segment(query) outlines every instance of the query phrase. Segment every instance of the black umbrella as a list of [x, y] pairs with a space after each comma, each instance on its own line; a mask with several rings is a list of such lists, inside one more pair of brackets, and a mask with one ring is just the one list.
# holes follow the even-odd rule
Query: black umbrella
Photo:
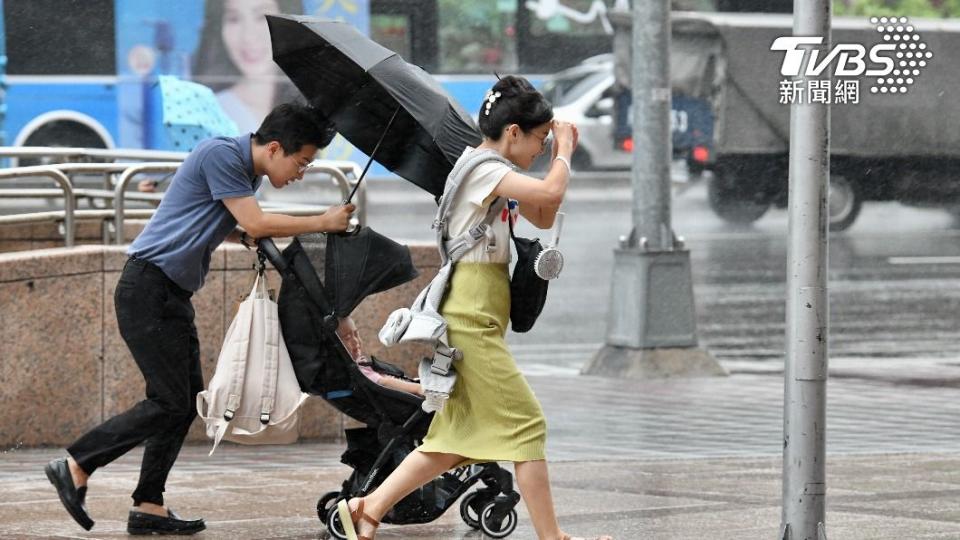
[[[335, 122], [338, 131], [354, 145], [400, 176], [440, 198], [447, 175], [467, 145], [476, 146], [481, 142], [481, 136], [473, 120], [442, 88], [432, 77], [420, 68], [407, 63], [400, 56], [369, 39], [347, 23], [301, 16], [268, 15], [274, 60], [309, 101]], [[382, 136], [382, 146], [376, 148]]]

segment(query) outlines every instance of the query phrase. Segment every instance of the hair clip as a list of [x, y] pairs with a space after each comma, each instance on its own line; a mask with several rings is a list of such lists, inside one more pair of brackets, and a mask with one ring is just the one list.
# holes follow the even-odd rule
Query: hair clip
[[495, 94], [492, 90], [487, 92], [484, 99], [486, 103], [485, 108], [485, 115], [488, 116], [493, 105], [498, 98], [502, 96], [501, 92], [495, 92]]

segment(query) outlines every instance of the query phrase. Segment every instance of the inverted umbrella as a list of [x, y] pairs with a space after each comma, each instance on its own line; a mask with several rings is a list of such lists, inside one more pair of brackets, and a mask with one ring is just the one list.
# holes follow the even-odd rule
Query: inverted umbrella
[[227, 116], [210, 88], [200, 84], [181, 80], [173, 76], [161, 75], [159, 80], [162, 108], [163, 124], [171, 143], [176, 150], [190, 151], [202, 140], [217, 136], [237, 136], [238, 128], [234, 121]]
[[406, 62], [397, 54], [369, 39], [347, 23], [300, 16], [268, 15], [274, 60], [309, 101], [335, 123], [338, 131], [355, 146], [371, 156], [379, 140], [384, 139], [373, 157], [384, 166], [439, 198], [447, 176], [466, 146], [477, 146], [482, 140], [474, 120], [443, 89], [432, 77], [420, 68]]

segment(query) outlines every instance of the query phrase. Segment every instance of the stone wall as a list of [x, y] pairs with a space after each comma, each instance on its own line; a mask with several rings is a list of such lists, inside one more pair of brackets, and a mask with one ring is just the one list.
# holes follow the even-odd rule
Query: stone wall
[[[126, 258], [124, 246], [81, 246], [0, 254], [0, 412], [0, 450], [19, 446], [66, 445], [95, 425], [137, 403], [143, 396], [144, 382], [118, 332], [112, 295]], [[251, 287], [255, 254], [236, 245], [224, 245], [215, 252], [205, 286], [193, 297], [205, 380], [209, 381], [236, 303]], [[414, 373], [419, 358], [429, 352], [424, 346], [399, 346], [385, 351], [375, 335], [391, 310], [408, 305], [436, 271], [440, 260], [432, 246], [410, 246], [420, 277], [410, 283], [367, 298], [354, 313], [367, 352], [402, 366], [409, 373]], [[310, 397], [301, 416], [301, 437], [340, 440], [344, 426], [352, 422], [317, 397]], [[191, 431], [189, 440], [206, 440], [198, 420]], [[268, 279], [272, 288], [279, 288], [279, 276], [272, 270]]]
[[[0, 226], [0, 253], [35, 250], [48, 248], [63, 247], [65, 243], [64, 236], [61, 231], [62, 222], [43, 222], [28, 224], [7, 224]], [[75, 245], [103, 245], [103, 220], [79, 219], [76, 221], [75, 240]], [[124, 224], [125, 238], [129, 240], [135, 237], [145, 227], [146, 220], [127, 219]]]

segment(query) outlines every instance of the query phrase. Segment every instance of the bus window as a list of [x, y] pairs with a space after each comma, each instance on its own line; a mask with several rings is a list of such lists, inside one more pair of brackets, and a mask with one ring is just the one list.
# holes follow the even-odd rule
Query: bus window
[[116, 75], [114, 0], [3, 0], [3, 7], [6, 35], [6, 46], [8, 58], [7, 71], [8, 75]]

